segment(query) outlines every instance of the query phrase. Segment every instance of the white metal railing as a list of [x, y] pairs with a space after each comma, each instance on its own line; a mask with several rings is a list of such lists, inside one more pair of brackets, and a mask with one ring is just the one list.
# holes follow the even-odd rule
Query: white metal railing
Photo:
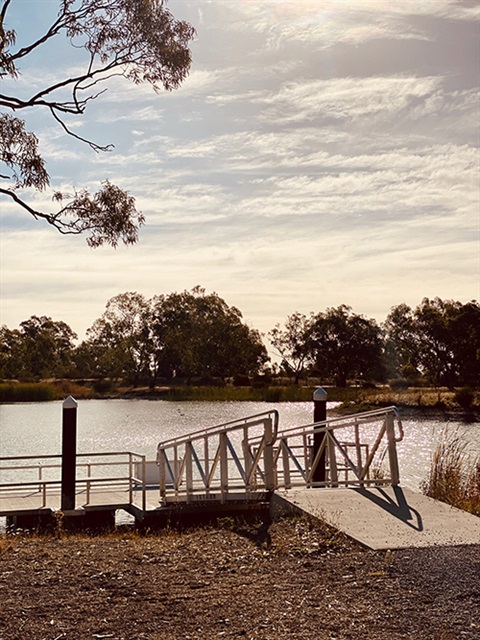
[[[136, 490], [141, 490], [142, 509], [145, 510], [146, 504], [145, 455], [129, 452], [77, 453], [76, 476], [76, 494], [83, 493], [82, 502], [86, 505], [90, 504], [96, 492], [122, 490], [127, 492], [129, 504], [133, 504]], [[61, 455], [46, 455], [40, 456], [0, 457], [0, 497], [24, 494], [28, 492], [39, 497], [39, 509], [47, 506], [48, 497], [61, 491]]]
[[394, 407], [381, 409], [329, 420], [304, 426], [290, 428], [279, 433], [274, 448], [275, 487], [288, 489], [296, 486], [317, 487], [384, 485], [398, 485], [400, 479], [396, 444], [403, 439], [403, 429], [398, 410]]
[[[250, 493], [259, 490], [270, 490], [274, 489], [273, 446], [276, 439], [278, 427], [278, 411], [271, 411], [198, 431], [194, 433], [159, 443], [157, 450], [157, 463], [159, 467], [160, 494], [162, 501], [186, 498], [187, 502], [197, 499], [214, 499], [218, 497], [222, 502], [230, 495], [240, 492]], [[256, 443], [255, 450], [248, 445], [253, 438]]]
[[298, 486], [311, 487], [363, 486], [374, 485], [396, 485], [400, 482], [396, 445], [403, 437], [403, 430], [399, 414], [395, 406], [278, 431], [278, 412], [274, 411], [249, 417], [162, 442], [156, 447], [161, 501], [219, 499], [223, 501], [242, 492], [271, 491], [282, 488], [287, 489]]

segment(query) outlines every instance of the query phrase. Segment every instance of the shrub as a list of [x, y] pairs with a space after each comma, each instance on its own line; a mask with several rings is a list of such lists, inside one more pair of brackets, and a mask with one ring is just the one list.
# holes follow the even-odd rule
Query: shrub
[[471, 409], [474, 402], [475, 396], [473, 390], [466, 388], [461, 388], [456, 391], [454, 398], [456, 403], [461, 407], [466, 410]]
[[395, 391], [407, 389], [410, 385], [409, 381], [403, 378], [397, 378], [389, 381], [389, 385], [391, 389]]
[[114, 385], [112, 381], [110, 380], [104, 379], [94, 380], [93, 387], [94, 391], [101, 394], [104, 393], [108, 393], [114, 390]]

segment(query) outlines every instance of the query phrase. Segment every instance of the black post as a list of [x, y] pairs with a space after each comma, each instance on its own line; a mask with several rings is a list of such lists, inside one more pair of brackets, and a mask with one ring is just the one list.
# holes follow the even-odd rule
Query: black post
[[[327, 416], [326, 406], [327, 408], [327, 392], [322, 388], [317, 388], [313, 394], [314, 408], [314, 423], [326, 421]], [[324, 482], [326, 479], [326, 446], [321, 455], [318, 463], [313, 473], [312, 480], [315, 482]], [[326, 436], [323, 432], [315, 433], [314, 429], [313, 446], [313, 454], [312, 463], [315, 458], [317, 453], [321, 447]]]
[[62, 461], [61, 484], [61, 510], [66, 511], [75, 509], [75, 492], [76, 470], [76, 442], [77, 420], [77, 403], [71, 395], [63, 403], [62, 438]]

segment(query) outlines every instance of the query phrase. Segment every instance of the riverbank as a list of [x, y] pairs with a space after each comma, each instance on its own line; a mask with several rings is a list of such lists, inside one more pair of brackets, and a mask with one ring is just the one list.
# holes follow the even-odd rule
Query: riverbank
[[269, 526], [239, 524], [226, 519], [216, 528], [140, 536], [129, 532], [99, 537], [76, 536], [0, 538], [0, 582], [2, 593], [0, 616], [0, 637], [18, 640], [110, 638], [116, 640], [209, 640], [213, 638], [244, 638], [248, 640], [309, 640], [313, 637], [332, 640], [398, 640], [402, 639], [445, 640], [478, 638], [480, 546], [374, 552], [366, 550], [322, 524], [303, 518], [277, 521]]
[[[142, 399], [181, 402], [198, 401], [213, 402], [311, 402], [313, 393], [317, 386], [280, 385], [250, 386], [204, 386], [182, 385], [159, 386], [152, 389], [148, 387], [131, 387], [106, 385], [98, 387], [89, 382], [82, 383], [65, 380], [37, 383], [20, 383], [16, 382], [0, 383], [0, 403], [35, 402], [61, 400], [70, 395], [78, 399]], [[336, 411], [343, 413], [350, 413], [394, 405], [404, 410], [415, 410], [427, 415], [436, 414], [478, 420], [480, 412], [480, 391], [468, 391], [469, 402], [465, 404], [465, 391], [452, 391], [446, 388], [416, 387], [393, 389], [387, 385], [373, 387], [325, 387], [328, 395], [328, 401], [340, 403]]]

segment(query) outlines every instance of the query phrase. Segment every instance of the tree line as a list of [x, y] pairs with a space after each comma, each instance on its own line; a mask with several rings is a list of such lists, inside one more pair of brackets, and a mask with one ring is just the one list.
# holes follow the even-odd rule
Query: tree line
[[[287, 376], [296, 383], [309, 376], [318, 376], [323, 382], [345, 387], [353, 381], [362, 383], [381, 382], [396, 379], [407, 384], [423, 382], [439, 386], [480, 386], [480, 305], [474, 300], [464, 304], [456, 301], [424, 298], [415, 309], [403, 303], [393, 307], [383, 324], [359, 315], [346, 305], [307, 315], [295, 311], [283, 324], [278, 324], [265, 336], [244, 322], [240, 310], [227, 304], [217, 293], [208, 293], [201, 286], [188, 291], [154, 296], [151, 300], [136, 292], [121, 293], [108, 301], [104, 312], [87, 331], [86, 339], [77, 345], [78, 337], [68, 324], [43, 316], [34, 316], [20, 323], [18, 329], [0, 327], [0, 378], [24, 381], [57, 378], [111, 380], [135, 386], [147, 384], [151, 387], [174, 380], [199, 383], [230, 379], [245, 385], [257, 377]], [[264, 341], [267, 337], [280, 364], [272, 363]]]

